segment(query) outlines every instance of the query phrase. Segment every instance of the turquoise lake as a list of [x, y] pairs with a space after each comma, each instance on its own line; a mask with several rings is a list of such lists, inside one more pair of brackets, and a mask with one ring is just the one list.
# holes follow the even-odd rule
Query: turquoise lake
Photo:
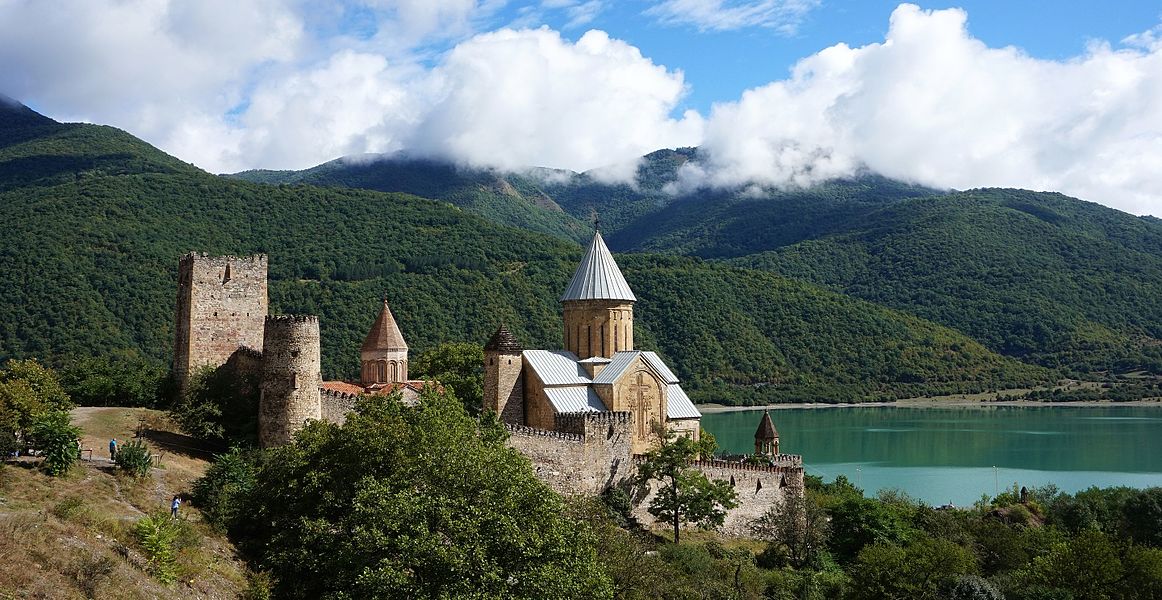
[[[1034, 486], [1052, 483], [1068, 493], [1094, 486], [1162, 487], [1162, 407], [1140, 405], [1100, 407], [979, 407], [935, 408], [878, 407], [783, 409], [769, 411], [780, 435], [782, 453], [803, 455], [806, 472], [829, 481], [841, 473], [871, 496], [881, 489], [897, 488], [933, 506], [951, 502], [961, 507], [1011, 485]], [[716, 436], [722, 451], [734, 453], [753, 452], [753, 436], [761, 415], [761, 410], [705, 414], [701, 426]]]

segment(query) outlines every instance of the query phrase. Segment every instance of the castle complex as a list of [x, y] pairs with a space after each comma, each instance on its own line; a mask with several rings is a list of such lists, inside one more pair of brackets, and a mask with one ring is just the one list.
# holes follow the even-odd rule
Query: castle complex
[[[600, 235], [596, 233], [563, 296], [564, 350], [526, 350], [502, 324], [485, 346], [483, 408], [494, 411], [511, 433], [507, 444], [529, 458], [538, 477], [560, 493], [594, 495], [635, 481], [638, 461], [659, 441], [658, 431], [699, 439], [701, 414], [683, 390], [676, 375], [656, 353], [634, 349], [633, 305], [637, 300]], [[265, 447], [286, 444], [309, 419], [342, 423], [360, 395], [400, 393], [405, 403], [414, 403], [426, 382], [408, 379], [408, 347], [386, 301], [360, 349], [360, 382], [322, 381], [318, 317], [267, 315], [267, 257], [212, 257], [190, 253], [180, 260], [176, 321], [174, 374], [183, 390], [196, 370], [231, 366], [260, 376], [259, 441]], [[727, 513], [724, 532], [745, 535], [752, 521], [790, 497], [803, 495], [803, 469], [800, 456], [779, 454], [778, 434], [766, 413], [754, 438], [761, 465], [714, 460], [694, 464], [709, 478], [731, 482], [738, 493], [739, 505]], [[637, 518], [649, 520], [646, 508], [655, 490], [647, 488], [635, 501]]]

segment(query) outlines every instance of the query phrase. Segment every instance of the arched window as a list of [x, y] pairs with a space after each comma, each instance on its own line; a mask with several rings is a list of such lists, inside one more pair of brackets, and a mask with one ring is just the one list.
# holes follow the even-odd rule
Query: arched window
[[378, 363], [378, 376], [376, 379], [377, 382], [383, 382], [387, 381], [388, 371], [387, 362], [384, 360], [379, 360]]

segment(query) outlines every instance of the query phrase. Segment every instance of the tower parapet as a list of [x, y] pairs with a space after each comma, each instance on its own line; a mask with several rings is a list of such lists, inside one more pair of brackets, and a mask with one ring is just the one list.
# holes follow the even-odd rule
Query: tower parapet
[[319, 420], [322, 415], [320, 387], [321, 379], [320, 335], [318, 317], [301, 315], [267, 316], [265, 320], [263, 342], [263, 366], [259, 415], [259, 440], [263, 447], [282, 445], [290, 442], [294, 434], [309, 420]]

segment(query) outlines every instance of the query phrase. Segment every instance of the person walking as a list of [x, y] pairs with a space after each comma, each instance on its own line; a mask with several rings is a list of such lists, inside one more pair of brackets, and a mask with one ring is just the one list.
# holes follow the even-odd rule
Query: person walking
[[172, 500], [171, 505], [171, 518], [176, 519], [178, 516], [178, 511], [182, 501], [180, 495], [175, 495]]
[[112, 438], [109, 443], [109, 447], [110, 461], [113, 462], [115, 461], [118, 448], [118, 443], [116, 438]]

